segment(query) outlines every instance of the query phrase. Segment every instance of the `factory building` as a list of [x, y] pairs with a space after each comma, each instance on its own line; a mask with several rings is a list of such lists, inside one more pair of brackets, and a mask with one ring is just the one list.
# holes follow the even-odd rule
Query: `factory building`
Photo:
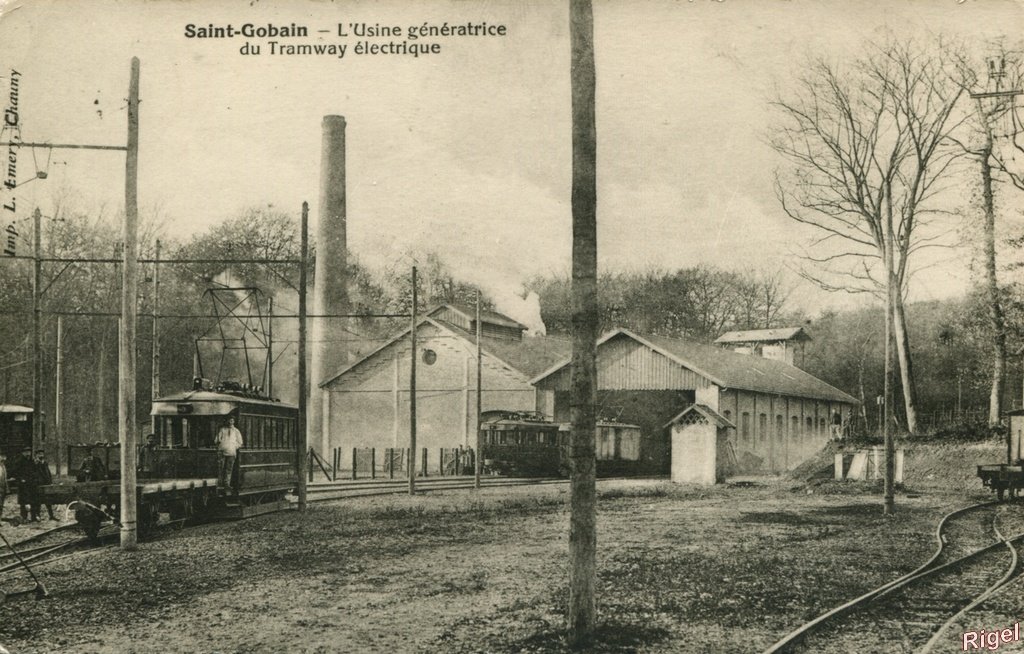
[[[455, 305], [443, 305], [430, 311], [417, 324], [417, 373], [416, 377], [417, 447], [430, 449], [474, 446], [477, 427], [477, 361], [475, 311]], [[326, 449], [342, 448], [342, 468], [350, 467], [352, 448], [407, 448], [410, 431], [410, 328], [406, 328], [376, 349], [326, 378], [320, 385], [325, 397]], [[481, 321], [481, 342], [482, 410], [507, 410], [530, 411], [536, 410], [536, 392], [529, 379], [569, 353], [569, 341], [550, 337], [523, 337], [524, 326], [502, 314], [483, 311]]]
[[[650, 472], [669, 473], [673, 456], [690, 456], [694, 453], [672, 452], [669, 424], [691, 405], [700, 405], [706, 414], [721, 416], [721, 424], [735, 427], [724, 447], [733, 451], [718, 453], [733, 460], [733, 469], [744, 472], [780, 472], [793, 468], [823, 446], [830, 439], [830, 422], [836, 412], [847, 422], [858, 400], [786, 362], [674, 338], [643, 336], [619, 328], [601, 338], [597, 346], [598, 402], [600, 415], [640, 425], [643, 433], [642, 454]], [[567, 357], [533, 379], [538, 395], [537, 409], [559, 421], [569, 421], [570, 361]]]

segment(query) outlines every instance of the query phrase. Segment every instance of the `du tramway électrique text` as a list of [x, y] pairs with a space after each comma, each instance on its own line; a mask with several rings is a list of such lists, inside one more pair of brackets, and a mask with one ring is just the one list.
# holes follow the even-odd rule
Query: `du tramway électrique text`
[[420, 38], [476, 37], [481, 36], [505, 37], [508, 27], [481, 22], [450, 23], [446, 22], [436, 23], [428, 22], [406, 26], [361, 22], [338, 23], [330, 29], [311, 29], [307, 26], [294, 23], [285, 25], [245, 23], [239, 26], [232, 24], [185, 25], [184, 36], [190, 39], [228, 39], [237, 38], [270, 39], [287, 39], [308, 38], [312, 35], [330, 35], [345, 39], [352, 37], [359, 39], [403, 39], [383, 42], [360, 41], [337, 43], [290, 43], [269, 39], [263, 43], [246, 42], [240, 49], [240, 54], [259, 55], [264, 45], [269, 55], [329, 55], [342, 58], [349, 52], [358, 55], [392, 54], [418, 56], [422, 54], [438, 54], [441, 48], [440, 43], [419, 43]]

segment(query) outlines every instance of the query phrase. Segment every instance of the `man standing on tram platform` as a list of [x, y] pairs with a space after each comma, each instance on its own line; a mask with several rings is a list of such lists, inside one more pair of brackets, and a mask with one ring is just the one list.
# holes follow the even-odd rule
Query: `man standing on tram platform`
[[231, 483], [238, 449], [243, 446], [243, 437], [240, 431], [235, 425], [235, 416], [228, 416], [227, 423], [219, 429], [215, 439], [219, 454], [219, 464], [218, 492], [224, 493], [232, 487]]

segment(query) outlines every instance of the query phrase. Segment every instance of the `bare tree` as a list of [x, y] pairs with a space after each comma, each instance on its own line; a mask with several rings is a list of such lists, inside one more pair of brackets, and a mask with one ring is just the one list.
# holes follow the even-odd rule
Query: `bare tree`
[[992, 335], [992, 368], [989, 403], [989, 425], [1001, 423], [1007, 358], [1007, 330], [997, 273], [995, 225], [996, 215], [993, 173], [1000, 175], [1024, 191], [1024, 168], [1017, 160], [1017, 153], [1024, 153], [1024, 148], [1017, 141], [1023, 130], [1016, 110], [1016, 96], [1021, 94], [1020, 89], [1024, 73], [1021, 66], [1020, 53], [1008, 50], [1000, 44], [995, 46], [998, 54], [986, 62], [987, 84], [982, 82], [969, 72], [973, 69], [966, 60], [961, 62], [974, 93], [980, 145], [974, 146], [960, 143], [965, 151], [977, 159], [981, 171], [982, 237], [982, 253], [990, 328]]
[[868, 44], [862, 56], [841, 66], [821, 59], [812, 61], [791, 91], [780, 94], [773, 103], [781, 115], [771, 134], [771, 144], [788, 165], [776, 175], [776, 192], [788, 217], [812, 229], [813, 236], [803, 256], [800, 274], [825, 289], [884, 296], [890, 306], [909, 431], [916, 431], [916, 396], [904, 301], [914, 254], [926, 248], [951, 246], [952, 228], [935, 218], [947, 213], [939, 202], [963, 153], [948, 137], [969, 117], [959, 109], [965, 90], [959, 52], [940, 41], [928, 48], [892, 40], [882, 44]]

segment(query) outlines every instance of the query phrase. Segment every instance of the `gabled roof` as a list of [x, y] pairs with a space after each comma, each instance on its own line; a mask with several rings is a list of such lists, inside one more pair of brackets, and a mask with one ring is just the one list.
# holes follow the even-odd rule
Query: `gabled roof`
[[[526, 330], [528, 327], [503, 314], [493, 311], [481, 309], [480, 314], [482, 323], [487, 323]], [[440, 309], [447, 308], [461, 314], [471, 322], [475, 320], [476, 316], [476, 309], [464, 305], [452, 303], [448, 303], [437, 306], [427, 312], [427, 316], [434, 316]]]
[[711, 424], [715, 424], [718, 427], [736, 428], [732, 422], [725, 418], [709, 407], [702, 404], [692, 404], [662, 426], [663, 429], [668, 427], [684, 418], [688, 414], [695, 412], [705, 417]]
[[755, 330], [733, 331], [727, 332], [714, 341], [721, 344], [732, 343], [767, 342], [798, 340], [811, 340], [810, 336], [806, 333], [802, 327], [790, 327], [786, 328], [764, 329]]
[[[624, 328], [619, 328], [607, 334], [598, 341], [598, 347], [614, 338], [630, 338], [668, 358], [679, 365], [695, 372], [722, 388], [730, 388], [796, 397], [859, 404], [858, 400], [821, 380], [785, 362], [737, 353], [725, 349], [684, 340], [655, 336], [642, 337]], [[565, 359], [530, 381], [535, 385], [570, 364], [571, 359]]]
[[[481, 349], [484, 355], [493, 357], [528, 378], [547, 368], [555, 361], [564, 358], [570, 350], [568, 341], [547, 337], [527, 337], [520, 341], [512, 341], [481, 336]], [[411, 327], [406, 327], [382, 345], [318, 383], [320, 387], [325, 387], [362, 363], [403, 338], [407, 338]], [[466, 341], [475, 347], [475, 335], [451, 324], [428, 317], [424, 317], [417, 324], [417, 329], [426, 323]]]

